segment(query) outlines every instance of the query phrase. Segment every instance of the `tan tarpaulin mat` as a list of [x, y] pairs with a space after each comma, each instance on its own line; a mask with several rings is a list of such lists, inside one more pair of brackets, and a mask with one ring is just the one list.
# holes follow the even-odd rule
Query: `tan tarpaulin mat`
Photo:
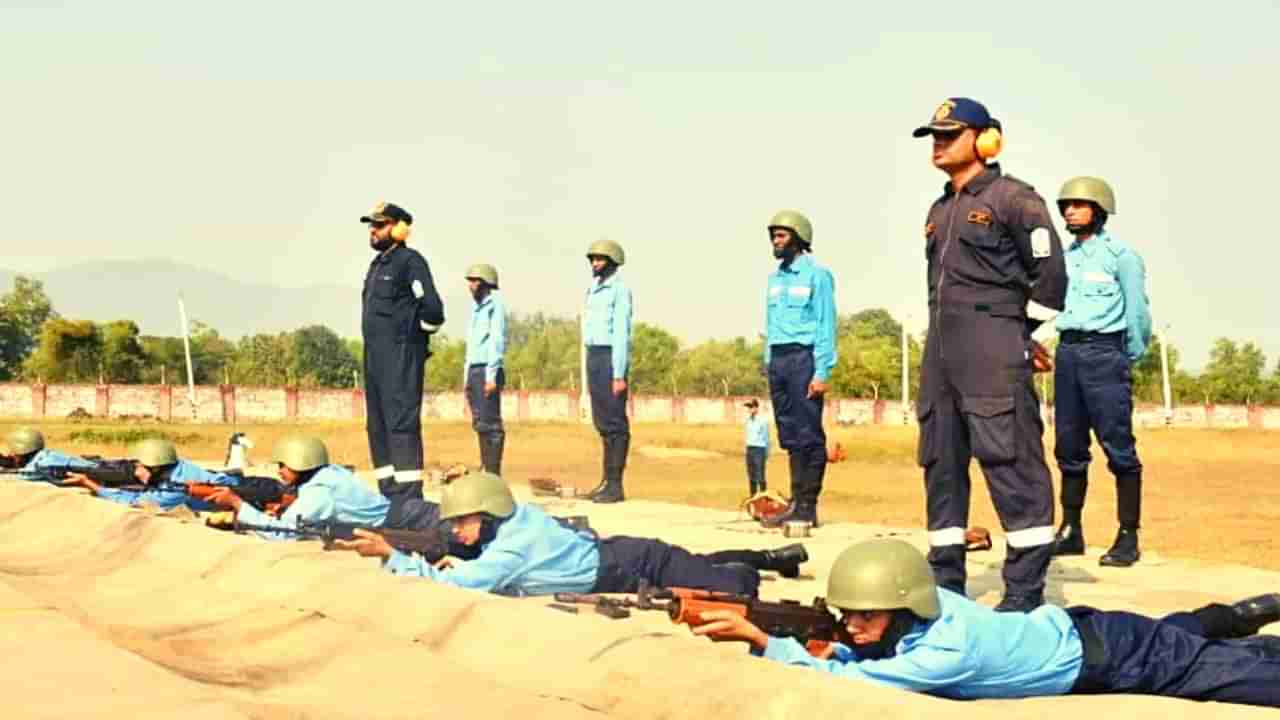
[[386, 575], [374, 562], [344, 553], [325, 553], [314, 543], [273, 543], [223, 533], [42, 485], [0, 481], [0, 643], [4, 718], [68, 717], [297, 718], [503, 717], [536, 718], [808, 718], [853, 717], [1072, 718], [1273, 717], [1261, 709], [1141, 697], [1074, 697], [961, 703], [890, 690], [750, 657], [738, 646], [709, 644], [651, 614], [622, 621], [555, 612], [538, 599], [512, 600]]

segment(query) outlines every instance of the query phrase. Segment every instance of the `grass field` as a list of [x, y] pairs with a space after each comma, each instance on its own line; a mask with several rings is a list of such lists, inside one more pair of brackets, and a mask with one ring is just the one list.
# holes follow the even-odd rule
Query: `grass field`
[[[1145, 466], [1143, 547], [1165, 556], [1280, 569], [1280, 432], [1243, 430], [1140, 430], [1139, 452]], [[740, 428], [729, 426], [688, 426], [635, 424], [625, 486], [629, 497], [665, 500], [717, 508], [735, 508], [746, 492]], [[913, 527], [923, 525], [923, 475], [914, 462], [915, 428], [881, 427], [834, 428], [828, 440], [843, 443], [850, 459], [829, 468], [820, 510], [824, 519]], [[509, 425], [503, 473], [515, 482], [545, 474], [584, 489], [593, 487], [600, 477], [600, 443], [590, 425], [525, 423]], [[140, 432], [165, 433], [178, 442], [182, 456], [203, 460], [222, 459], [231, 425], [148, 424], [96, 421], [41, 424], [52, 448], [117, 457]], [[257, 446], [251, 454], [254, 463], [268, 462], [273, 441], [290, 432], [316, 433], [327, 441], [333, 461], [369, 467], [364, 426], [353, 423], [319, 424], [241, 424], [236, 429], [248, 433]], [[1093, 545], [1108, 546], [1116, 530], [1114, 483], [1097, 448], [1084, 520], [1086, 539]], [[468, 424], [431, 422], [425, 429], [428, 465], [479, 462], [475, 437]], [[999, 527], [975, 463], [972, 524]], [[788, 490], [786, 455], [775, 451], [767, 465], [770, 486]], [[7, 432], [18, 421], [0, 421], [0, 432]], [[1047, 453], [1052, 451], [1049, 431]]]

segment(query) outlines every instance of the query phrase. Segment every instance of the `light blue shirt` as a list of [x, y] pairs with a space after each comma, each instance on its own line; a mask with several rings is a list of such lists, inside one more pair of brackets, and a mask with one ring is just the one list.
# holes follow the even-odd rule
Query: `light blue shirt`
[[[296, 529], [300, 521], [313, 523], [329, 520], [378, 527], [382, 525], [390, 506], [387, 498], [361, 481], [356, 475], [342, 466], [330, 464], [320, 469], [298, 489], [296, 500], [276, 519], [247, 503], [242, 503], [236, 519], [242, 523], [286, 529]], [[268, 532], [256, 533], [267, 540], [295, 540], [297, 536]]]
[[745, 422], [746, 445], [749, 447], [762, 447], [768, 450], [770, 446], [770, 438], [769, 425], [758, 412], [755, 416], [748, 416]]
[[815, 659], [796, 640], [770, 637], [764, 656], [784, 663], [805, 666], [839, 676], [865, 680], [892, 687], [956, 699], [1003, 698], [1062, 695], [1070, 692], [1083, 666], [1083, 645], [1072, 621], [1062, 608], [1046, 604], [1028, 613], [999, 613], [948, 590], [938, 589], [941, 616], [931, 621], [921, 621], [899, 641], [894, 658], [859, 661], [850, 647], [836, 644], [834, 660]]
[[468, 369], [474, 365], [484, 365], [486, 382], [496, 382], [498, 370], [503, 367], [506, 339], [506, 316], [505, 305], [498, 290], [491, 290], [482, 301], [474, 305], [470, 320], [463, 373], [463, 382], [465, 387]]
[[1126, 332], [1126, 352], [1131, 362], [1137, 362], [1142, 357], [1151, 341], [1152, 321], [1145, 286], [1145, 267], [1141, 256], [1125, 244], [1111, 237], [1104, 231], [1083, 241], [1073, 242], [1064, 254], [1069, 281], [1064, 311], [1056, 317], [1055, 325], [1059, 332], [1070, 330], [1103, 333]]
[[813, 378], [826, 383], [837, 360], [835, 341], [836, 329], [836, 310], [834, 296], [834, 280], [830, 271], [816, 263], [811, 254], [805, 253], [795, 257], [789, 266], [780, 265], [769, 277], [766, 299], [766, 338], [764, 356], [766, 366], [770, 360], [772, 346], [788, 344], [812, 346], [815, 371]]
[[85, 469], [95, 467], [98, 463], [48, 448], [44, 448], [36, 452], [27, 463], [16, 471], [31, 480], [46, 480], [47, 476], [43, 474], [50, 468], [62, 466], [66, 466]]
[[591, 533], [567, 528], [536, 506], [518, 502], [514, 514], [499, 524], [494, 539], [485, 545], [477, 558], [467, 561], [455, 561], [452, 567], [439, 570], [419, 556], [394, 552], [383, 566], [393, 574], [424, 577], [459, 587], [513, 596], [546, 595], [562, 592], [590, 592], [596, 584], [600, 562], [597, 541]]
[[185, 484], [197, 483], [235, 487], [239, 485], [239, 478], [210, 471], [200, 467], [186, 460], [179, 459], [165, 482], [153, 488], [143, 491], [114, 488], [101, 488], [96, 496], [109, 501], [134, 506], [146, 503], [157, 505], [163, 510], [167, 510], [184, 505], [195, 511], [217, 511], [218, 507], [201, 499], [193, 498], [187, 494]]
[[583, 343], [588, 346], [611, 346], [613, 379], [625, 379], [628, 372], [633, 308], [632, 293], [615, 272], [603, 282], [593, 282], [586, 292]]

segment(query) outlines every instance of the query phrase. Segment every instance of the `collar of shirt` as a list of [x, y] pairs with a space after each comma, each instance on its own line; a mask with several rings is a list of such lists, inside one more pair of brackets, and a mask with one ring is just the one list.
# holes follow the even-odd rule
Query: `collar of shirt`
[[494, 302], [494, 291], [491, 290], [484, 298], [483, 300], [475, 301], [474, 306], [474, 311], [478, 312]]
[[778, 267], [778, 272], [799, 273], [799, 269], [812, 266], [814, 262], [812, 255], [808, 252], [797, 255], [789, 264], [781, 261]]
[[616, 271], [602, 280], [594, 277], [592, 284], [588, 287], [588, 292], [595, 292], [612, 286], [617, 278], [617, 273]]
[[1102, 231], [1082, 241], [1078, 239], [1072, 242], [1071, 249], [1080, 251], [1087, 257], [1092, 258], [1099, 248], [1105, 247], [1111, 250], [1114, 254], [1118, 254], [1118, 248], [1111, 241], [1111, 239], [1105, 231]]
[[[989, 163], [983, 172], [973, 178], [962, 188], [961, 192], [972, 194], [976, 194], [987, 187], [1002, 175], [1002, 169], [998, 163]], [[944, 185], [943, 191], [944, 197], [951, 197], [954, 193], [951, 181], [947, 181]]]
[[384, 264], [390, 262], [392, 255], [398, 250], [404, 246], [400, 243], [394, 243], [391, 247], [384, 251], [378, 253], [375, 257], [373, 262], [377, 264]]

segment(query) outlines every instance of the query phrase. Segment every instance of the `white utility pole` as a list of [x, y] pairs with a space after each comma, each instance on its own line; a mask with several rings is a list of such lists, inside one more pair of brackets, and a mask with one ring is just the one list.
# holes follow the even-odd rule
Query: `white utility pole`
[[197, 406], [194, 388], [194, 380], [193, 367], [190, 348], [188, 324], [183, 297], [179, 293], [178, 304], [182, 331], [188, 383], [189, 397], [193, 422], [197, 419]]
[[902, 416], [904, 425], [910, 426], [909, 380], [909, 350], [907, 326], [907, 320], [910, 316], [904, 315], [901, 325], [901, 356], [902, 360], [901, 377]]
[[1162, 378], [1162, 389], [1164, 404], [1164, 420], [1166, 426], [1171, 426], [1173, 420], [1172, 397], [1168, 365], [1168, 332], [1171, 327], [1167, 322], [1159, 335], [1161, 350]]
[[587, 359], [587, 354], [585, 342], [586, 320], [585, 305], [584, 312], [579, 316], [580, 336], [579, 348], [580, 352], [580, 394], [579, 398], [580, 420], [584, 424], [590, 421], [590, 408], [588, 392]]

